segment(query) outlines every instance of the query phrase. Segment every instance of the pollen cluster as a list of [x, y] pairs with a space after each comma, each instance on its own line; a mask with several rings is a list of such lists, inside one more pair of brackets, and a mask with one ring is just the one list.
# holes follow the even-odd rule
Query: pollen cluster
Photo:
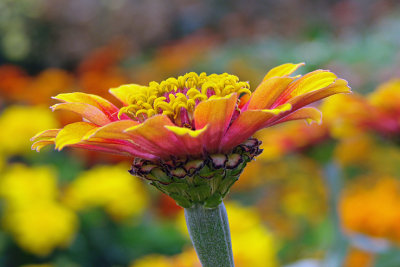
[[225, 73], [208, 75], [205, 73], [198, 74], [191, 72], [177, 78], [169, 78], [159, 83], [150, 81], [149, 86], [142, 86], [134, 84], [124, 85], [124, 91], [128, 93], [127, 101], [127, 105], [120, 109], [119, 116], [125, 114], [133, 119], [141, 122], [152, 116], [159, 114], [166, 115], [179, 126], [192, 128], [194, 108], [201, 102], [209, 99], [213, 99], [227, 96], [233, 93], [237, 93], [239, 97], [245, 94], [251, 95], [248, 82], [241, 82], [237, 76]]

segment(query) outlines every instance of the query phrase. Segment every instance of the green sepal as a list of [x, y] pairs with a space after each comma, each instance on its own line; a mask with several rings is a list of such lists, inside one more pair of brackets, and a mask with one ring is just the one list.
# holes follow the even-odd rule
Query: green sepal
[[238, 180], [240, 175], [248, 162], [261, 153], [259, 146], [262, 143], [255, 139], [249, 139], [244, 143], [234, 148], [230, 154], [215, 154], [206, 156], [204, 159], [183, 159], [179, 160], [175, 158], [167, 161], [153, 162], [136, 158], [129, 173], [151, 181], [150, 184], [154, 186], [174, 199], [178, 205], [187, 208], [197, 205], [202, 205], [208, 208], [214, 208], [221, 204], [222, 201], [229, 191], [232, 185]]

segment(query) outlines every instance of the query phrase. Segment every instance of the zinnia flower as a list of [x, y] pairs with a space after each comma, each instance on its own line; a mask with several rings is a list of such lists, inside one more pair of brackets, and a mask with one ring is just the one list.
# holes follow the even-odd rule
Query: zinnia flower
[[191, 207], [195, 202], [212, 207], [218, 206], [247, 163], [260, 153], [259, 141], [250, 137], [258, 130], [280, 123], [292, 120], [304, 119], [308, 121], [320, 121], [321, 113], [315, 108], [304, 106], [331, 95], [351, 91], [346, 81], [325, 70], [317, 70], [302, 76], [289, 76], [304, 63], [296, 64], [287, 63], [270, 70], [253, 93], [249, 90], [249, 84], [232, 75], [224, 74], [189, 73], [177, 78], [170, 78], [160, 83], [152, 82], [147, 86], [133, 84], [123, 85], [109, 92], [124, 104], [122, 108], [118, 108], [108, 101], [96, 95], [77, 93], [60, 94], [54, 98], [62, 102], [53, 106], [53, 110], [70, 110], [82, 116], [83, 121], [69, 124], [61, 129], [53, 129], [42, 132], [33, 137], [33, 149], [39, 150], [46, 145], [55, 144], [56, 149], [60, 150], [68, 146], [129, 155], [135, 158], [131, 172], [151, 181], [151, 184], [172, 197], [183, 207]]

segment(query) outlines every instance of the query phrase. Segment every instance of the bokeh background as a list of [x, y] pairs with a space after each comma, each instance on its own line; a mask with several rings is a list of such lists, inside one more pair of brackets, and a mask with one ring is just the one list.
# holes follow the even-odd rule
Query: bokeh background
[[172, 201], [127, 172], [132, 159], [76, 150], [55, 152], [50, 147], [39, 153], [30, 150], [30, 138], [41, 130], [59, 127], [77, 119], [73, 114], [60, 112], [52, 113], [48, 107], [55, 103], [50, 97], [59, 93], [78, 91], [97, 94], [114, 101], [107, 90], [124, 83], [148, 83], [191, 71], [213, 73], [229, 72], [247, 81], [254, 90], [265, 73], [272, 67], [285, 62], [307, 62], [301, 73], [320, 68], [329, 69], [349, 81], [355, 94], [336, 96], [318, 104], [324, 115], [323, 124], [309, 126], [303, 122], [294, 122], [264, 130], [256, 136], [263, 141], [264, 153], [248, 166], [226, 201], [231, 227], [235, 259], [237, 267], [373, 267], [400, 267], [400, 4], [398, 0], [261, 1], [251, 0], [214, 1], [208, 0], [112, 0], [0, 0], [0, 266], [56, 266], [199, 267], [182, 219], [182, 210]]

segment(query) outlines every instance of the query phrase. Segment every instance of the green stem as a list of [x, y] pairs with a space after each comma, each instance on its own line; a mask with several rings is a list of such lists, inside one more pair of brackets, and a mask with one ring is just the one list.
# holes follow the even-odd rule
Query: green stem
[[225, 207], [222, 202], [217, 208], [210, 209], [200, 205], [197, 205], [192, 208], [185, 208], [185, 215], [187, 227], [194, 247], [203, 267], [234, 267], [232, 248], [228, 219]]

